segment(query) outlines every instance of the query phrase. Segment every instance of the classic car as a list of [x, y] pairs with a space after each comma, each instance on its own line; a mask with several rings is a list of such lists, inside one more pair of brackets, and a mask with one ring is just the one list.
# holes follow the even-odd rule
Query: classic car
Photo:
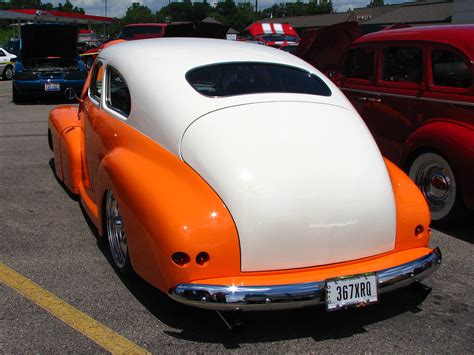
[[[474, 93], [473, 74], [474, 48], [472, 44], [474, 25], [427, 26], [385, 30], [362, 36], [349, 24], [345, 24], [346, 42], [333, 38], [326, 40], [333, 55], [325, 57], [318, 55], [325, 43], [311, 47], [314, 55], [306, 58], [323, 71], [329, 71], [333, 79], [346, 95], [365, 121], [384, 155], [406, 171], [420, 188], [429, 204], [432, 220], [440, 224], [451, 224], [474, 208]], [[328, 66], [331, 58], [333, 63], [340, 63], [337, 69]], [[338, 53], [344, 57], [338, 62]]]
[[87, 75], [86, 67], [77, 54], [77, 35], [78, 31], [77, 26], [56, 24], [31, 24], [21, 26], [20, 52], [14, 66], [14, 72], [12, 86], [12, 99], [14, 103], [26, 98], [39, 97], [56, 97], [69, 93], [71, 99], [75, 97], [74, 92], [81, 92]]
[[113, 263], [119, 272], [128, 273], [132, 270], [175, 300], [193, 306], [221, 311], [290, 308], [321, 304], [332, 310], [377, 302], [382, 293], [417, 282], [434, 271], [441, 262], [440, 249], [428, 247], [430, 235], [429, 210], [421, 193], [408, 176], [388, 160], [384, 160], [367, 128], [351, 104], [334, 84], [311, 65], [288, 53], [268, 47], [241, 42], [210, 39], [164, 38], [122, 42], [104, 49], [95, 61], [77, 107], [72, 105], [59, 106], [50, 112], [48, 134], [57, 176], [72, 193], [78, 195], [85, 210], [100, 234], [108, 240]]
[[239, 39], [256, 42], [272, 47], [281, 49], [288, 52], [293, 52], [298, 46], [300, 39], [295, 29], [289, 23], [262, 23], [256, 22], [247, 27], [244, 31], [239, 34]]
[[10, 53], [4, 49], [0, 47], [0, 76], [1, 74], [3, 80], [11, 80], [13, 76], [13, 62], [16, 58], [16, 55]]

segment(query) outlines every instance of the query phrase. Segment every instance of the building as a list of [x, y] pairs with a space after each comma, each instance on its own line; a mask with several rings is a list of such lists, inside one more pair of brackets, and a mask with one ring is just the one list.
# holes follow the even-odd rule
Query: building
[[423, 0], [425, 1], [407, 2], [401, 4], [387, 5], [379, 7], [373, 7], [357, 8], [349, 12], [343, 13], [320, 14], [308, 16], [286, 17], [265, 19], [258, 22], [270, 22], [291, 23], [300, 34], [307, 29], [324, 27], [347, 21], [357, 21], [361, 26], [363, 32], [371, 32], [375, 30], [395, 24], [406, 24], [415, 26], [453, 23], [453, 10], [458, 9], [458, 13], [459, 21], [466, 21], [469, 23], [474, 23], [474, 0]]

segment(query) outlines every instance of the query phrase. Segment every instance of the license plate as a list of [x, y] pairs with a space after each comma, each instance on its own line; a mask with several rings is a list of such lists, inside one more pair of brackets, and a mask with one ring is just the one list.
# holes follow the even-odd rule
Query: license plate
[[58, 83], [45, 83], [44, 86], [44, 90], [47, 91], [60, 91], [60, 84]]
[[336, 278], [326, 281], [326, 307], [328, 311], [331, 311], [346, 308], [363, 306], [378, 302], [378, 296], [377, 279], [375, 274], [363, 274], [347, 277]]

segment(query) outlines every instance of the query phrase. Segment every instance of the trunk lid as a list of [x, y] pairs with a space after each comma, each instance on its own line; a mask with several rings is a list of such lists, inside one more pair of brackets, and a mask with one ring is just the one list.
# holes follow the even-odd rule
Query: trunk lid
[[301, 58], [314, 66], [324, 73], [336, 69], [344, 53], [345, 48], [362, 35], [360, 25], [356, 22], [345, 22], [318, 29], [311, 29], [305, 31], [299, 45], [293, 53], [295, 55]]
[[239, 234], [242, 271], [259, 271], [289, 269], [329, 264], [362, 258], [390, 251], [394, 248], [396, 228], [395, 205], [391, 183], [382, 157], [366, 126], [355, 112], [332, 105], [304, 102], [272, 102], [229, 107], [205, 115], [190, 125], [182, 138], [181, 153], [183, 159], [204, 178], [223, 200], [233, 217]]
[[75, 59], [77, 56], [77, 47], [78, 31], [77, 27], [72, 25], [52, 24], [33, 24], [29, 25], [25, 25], [21, 27], [21, 45], [20, 54], [23, 60], [27, 59], [42, 58], [54, 58]]

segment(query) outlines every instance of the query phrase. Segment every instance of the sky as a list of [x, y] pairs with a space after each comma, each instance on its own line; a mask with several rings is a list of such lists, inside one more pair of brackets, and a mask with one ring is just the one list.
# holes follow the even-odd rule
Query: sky
[[[132, 2], [138, 2], [149, 7], [150, 8], [155, 11], [168, 4], [168, 0], [107, 0], [108, 16], [115, 17], [122, 17]], [[90, 15], [104, 16], [105, 12], [105, 0], [69, 0], [75, 6], [84, 8], [85, 12]], [[346, 12], [349, 7], [355, 8], [364, 7], [371, 1], [369, 0], [332, 0], [333, 5], [337, 12]], [[289, 2], [293, 0], [258, 0], [258, 5], [259, 9], [266, 8], [271, 6], [276, 3]], [[59, 3], [65, 3], [65, 0], [43, 0], [43, 2], [49, 2], [55, 5]], [[385, 4], [394, 4], [404, 2], [404, 0], [385, 0]], [[212, 0], [207, 0], [210, 4]], [[239, 2], [243, 0], [233, 0]], [[253, 0], [248, 0], [252, 2]]]

